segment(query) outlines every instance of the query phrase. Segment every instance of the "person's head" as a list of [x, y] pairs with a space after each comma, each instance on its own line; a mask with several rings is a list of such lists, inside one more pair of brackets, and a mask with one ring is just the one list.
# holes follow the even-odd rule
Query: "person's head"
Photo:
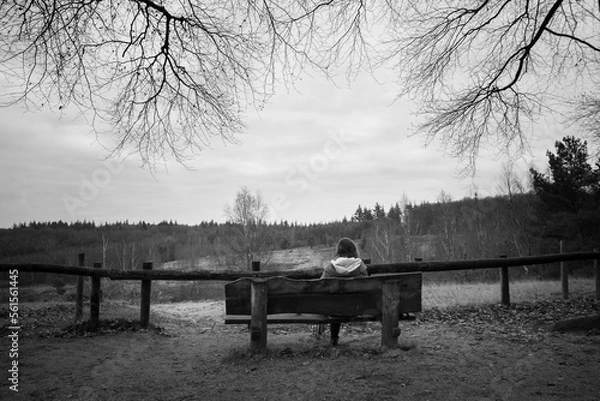
[[339, 257], [358, 258], [359, 254], [356, 246], [353, 241], [347, 238], [343, 238], [338, 241], [335, 257]]

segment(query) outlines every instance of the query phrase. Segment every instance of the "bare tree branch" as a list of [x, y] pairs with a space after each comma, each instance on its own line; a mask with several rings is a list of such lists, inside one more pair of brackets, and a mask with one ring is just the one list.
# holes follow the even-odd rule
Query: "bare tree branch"
[[573, 94], [564, 94], [564, 88], [574, 89], [576, 81], [584, 81], [588, 90], [598, 90], [597, 68], [600, 54], [590, 38], [598, 37], [599, 11], [586, 2], [577, 2], [533, 0], [525, 1], [489, 0], [466, 2], [400, 2], [396, 29], [387, 40], [388, 50], [381, 59], [382, 64], [390, 62], [398, 72], [403, 95], [408, 95], [423, 102], [421, 112], [424, 119], [419, 128], [429, 141], [440, 139], [451, 153], [464, 161], [465, 173], [473, 173], [480, 148], [484, 146], [517, 155], [528, 149], [528, 142], [531, 123], [557, 98], [567, 99]]
[[235, 134], [244, 128], [243, 117], [247, 107], [260, 108], [271, 95], [278, 78], [293, 83], [293, 78], [306, 65], [316, 66], [326, 72], [350, 46], [360, 46], [363, 37], [355, 30], [365, 14], [362, 1], [324, 2], [253, 0], [165, 1], [159, 0], [7, 0], [0, 3], [0, 74], [12, 85], [11, 92], [3, 94], [3, 105], [23, 103], [33, 108], [47, 107], [54, 109], [74, 108], [87, 113], [97, 131], [109, 131], [115, 141], [108, 148], [114, 152], [138, 153], [145, 163], [153, 164], [157, 159], [174, 156], [180, 161], [207, 147], [214, 138], [235, 142]]
[[556, 0], [506, 0], [432, 1], [387, 0], [378, 3], [361, 0], [35, 0], [7, 0], [0, 3], [0, 76], [12, 87], [2, 93], [4, 106], [21, 102], [32, 108], [75, 109], [89, 116], [97, 132], [108, 131], [113, 141], [108, 147], [113, 152], [138, 153], [146, 164], [174, 155], [180, 162], [206, 148], [214, 140], [235, 141], [236, 133], [244, 129], [244, 115], [248, 108], [261, 109], [280, 81], [290, 86], [306, 68], [317, 69], [329, 77], [339, 67], [345, 67], [348, 79], [355, 77], [358, 71], [380, 65], [390, 66], [397, 71], [401, 96], [410, 96], [419, 102], [422, 120], [419, 129], [429, 141], [442, 140], [451, 154], [465, 161], [465, 172], [473, 172], [481, 146], [516, 155], [527, 149], [532, 125], [548, 106], [582, 95], [600, 99], [599, 49], [600, 9], [595, 2]]
[[274, 248], [272, 239], [270, 239], [265, 226], [268, 213], [268, 206], [265, 202], [261, 193], [259, 192], [252, 194], [247, 187], [242, 187], [237, 193], [233, 206], [226, 205], [224, 210], [230, 223], [234, 225], [238, 231], [238, 242], [231, 244], [233, 251], [241, 257], [247, 269], [251, 269], [252, 261], [260, 261], [266, 265], [272, 254]]
[[[600, 97], [585, 95], [576, 104], [575, 111], [571, 114], [570, 119], [579, 124], [592, 139], [596, 139], [600, 138]], [[595, 153], [596, 157], [600, 156], [600, 149], [597, 149]]]

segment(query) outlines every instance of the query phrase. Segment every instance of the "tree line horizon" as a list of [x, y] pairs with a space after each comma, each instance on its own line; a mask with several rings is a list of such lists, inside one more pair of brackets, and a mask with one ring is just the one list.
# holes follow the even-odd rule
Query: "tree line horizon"
[[232, 214], [227, 223], [203, 222], [193, 226], [166, 221], [157, 224], [120, 222], [100, 225], [90, 222], [23, 223], [11, 229], [0, 230], [0, 260], [4, 262], [73, 264], [78, 253], [85, 252], [94, 260], [101, 260], [106, 268], [137, 269], [142, 261], [151, 261], [158, 264], [184, 259], [212, 258], [217, 268], [250, 269], [251, 261], [259, 261], [267, 267], [274, 251], [304, 247], [333, 247], [341, 237], [347, 237], [357, 241], [362, 252], [374, 263], [389, 263], [415, 260], [450, 260], [492, 258], [502, 255], [526, 256], [559, 252], [558, 242], [563, 241], [565, 251], [583, 251], [598, 248], [600, 244], [600, 166], [600, 159], [591, 166], [586, 141], [568, 136], [555, 143], [555, 153], [548, 151], [548, 172], [543, 174], [531, 168], [531, 188], [527, 188], [508, 168], [501, 181], [502, 194], [485, 198], [468, 197], [455, 201], [444, 195], [434, 203], [424, 202], [417, 204], [398, 202], [387, 210], [377, 202], [372, 208], [359, 205], [352, 217], [325, 223], [296, 224], [285, 221], [270, 223], [265, 221], [261, 209], [265, 206], [246, 188], [241, 189], [235, 200], [241, 202], [235, 207], [225, 206]]

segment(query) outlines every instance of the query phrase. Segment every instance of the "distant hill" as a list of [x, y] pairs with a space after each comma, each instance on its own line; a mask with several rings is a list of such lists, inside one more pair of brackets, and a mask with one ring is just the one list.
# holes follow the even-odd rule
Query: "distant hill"
[[[282, 271], [294, 269], [309, 269], [317, 267], [324, 267], [332, 257], [335, 251], [335, 247], [316, 246], [314, 247], [302, 247], [290, 249], [273, 251], [267, 263], [260, 269], [266, 271]], [[177, 260], [168, 262], [161, 264], [160, 269], [169, 270], [210, 270], [219, 269], [220, 264], [216, 257], [203, 257], [192, 260]]]
[[267, 265], [264, 270], [269, 271], [278, 271], [296, 269], [308, 269], [318, 267], [324, 267], [331, 259], [335, 251], [335, 247], [302, 247], [293, 249], [274, 251]]

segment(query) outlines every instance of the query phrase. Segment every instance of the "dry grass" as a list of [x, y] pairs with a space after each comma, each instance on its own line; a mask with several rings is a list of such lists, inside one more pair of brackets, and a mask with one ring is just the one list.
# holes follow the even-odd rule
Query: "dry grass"
[[[436, 283], [425, 275], [422, 292], [423, 309], [441, 308], [458, 306], [499, 304], [501, 299], [500, 282], [490, 283], [454, 283], [450, 282]], [[224, 282], [209, 281], [201, 282], [177, 282], [161, 282], [153, 283], [152, 290], [152, 304], [207, 301], [224, 299]], [[561, 283], [557, 280], [510, 281], [510, 295], [512, 303], [562, 298]], [[127, 282], [104, 280], [102, 288], [105, 300], [118, 301], [139, 302], [139, 282]], [[58, 295], [54, 288], [48, 286], [24, 287], [21, 292], [21, 301], [26, 302], [52, 300], [56, 299], [73, 301], [75, 294], [75, 286], [66, 286], [66, 295]], [[570, 297], [591, 296], [595, 295], [594, 280], [590, 278], [576, 278], [570, 277], [569, 282]], [[84, 294], [89, 294], [89, 283], [85, 284]], [[0, 296], [4, 291], [0, 290]]]
[[[500, 303], [501, 296], [500, 289], [500, 283], [467, 283], [463, 284], [457, 283], [448, 283], [438, 284], [425, 282], [423, 286], [423, 308], [427, 309], [466, 305], [476, 305]], [[561, 282], [557, 281], [527, 280], [523, 281], [510, 282], [510, 300], [515, 303], [562, 297]], [[569, 278], [569, 292], [571, 297], [595, 294], [594, 279], [574, 278]]]

